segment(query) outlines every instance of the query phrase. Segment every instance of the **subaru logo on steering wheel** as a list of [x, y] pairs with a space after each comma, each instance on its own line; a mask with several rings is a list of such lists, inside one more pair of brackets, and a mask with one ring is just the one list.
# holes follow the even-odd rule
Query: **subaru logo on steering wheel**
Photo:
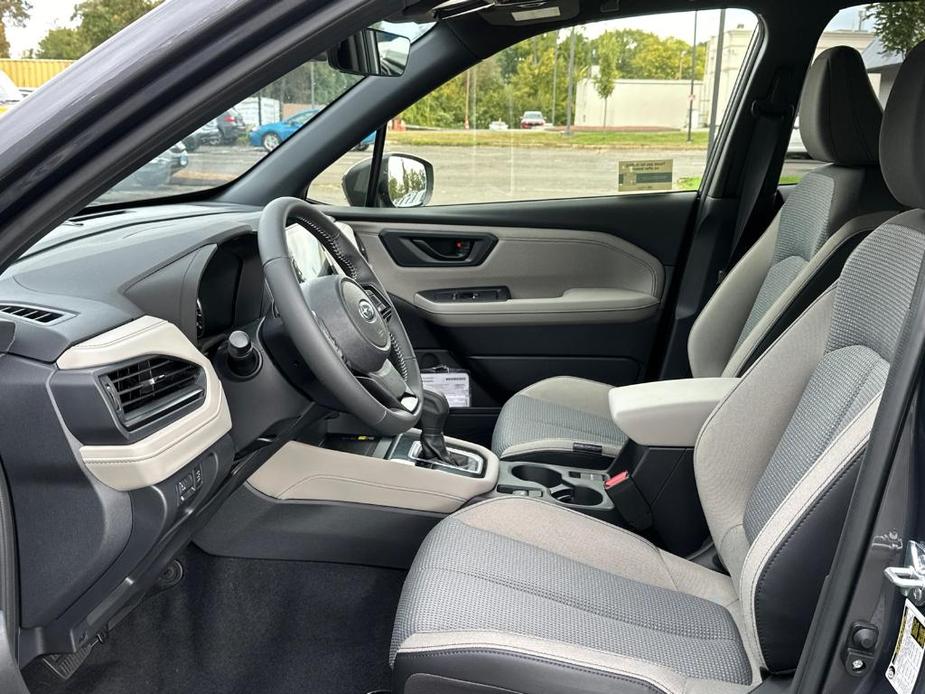
[[365, 299], [361, 299], [359, 303], [359, 312], [363, 319], [370, 323], [375, 321], [377, 313], [371, 302]]

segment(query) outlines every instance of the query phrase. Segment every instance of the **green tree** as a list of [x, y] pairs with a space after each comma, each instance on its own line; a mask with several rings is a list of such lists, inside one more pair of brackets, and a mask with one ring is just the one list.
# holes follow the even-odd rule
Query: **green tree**
[[0, 0], [0, 57], [10, 58], [10, 48], [6, 33], [6, 29], [7, 25], [20, 26], [26, 21], [32, 8], [29, 0]]
[[[550, 122], [555, 112], [555, 126], [564, 124], [566, 116], [569, 33], [550, 32], [526, 40], [508, 48], [470, 69], [469, 112], [471, 126], [484, 129], [492, 120], [503, 120], [511, 127], [517, 127], [521, 114], [528, 110], [541, 110]], [[573, 82], [577, 82], [590, 75], [595, 88], [605, 103], [605, 113], [617, 79], [691, 79], [691, 45], [673, 37], [663, 38], [642, 30], [628, 29], [608, 31], [593, 39], [577, 31]], [[466, 73], [462, 73], [438, 88], [406, 110], [402, 117], [409, 124], [423, 127], [458, 128], [463, 126], [466, 110]], [[705, 69], [707, 43], [697, 45], [693, 76], [701, 80]], [[592, 64], [598, 66], [595, 72], [590, 71]]]
[[[628, 77], [634, 79], [664, 79], [669, 80], [680, 79], [691, 80], [691, 45], [682, 40], [673, 37], [663, 38], [643, 32], [630, 58], [630, 65]], [[705, 68], [706, 56], [706, 44], [699, 44], [695, 54], [693, 79], [702, 79]]]
[[327, 62], [314, 61], [303, 64], [262, 89], [260, 95], [280, 100], [281, 103], [310, 105], [317, 108], [328, 105], [362, 78], [344, 73], [330, 67]]
[[53, 29], [40, 41], [35, 57], [53, 59], [77, 59], [96, 47], [158, 5], [163, 0], [82, 0], [75, 7], [71, 20], [77, 23], [75, 27]]
[[597, 70], [592, 77], [593, 84], [598, 95], [604, 101], [603, 122], [605, 128], [607, 123], [607, 112], [608, 100], [614, 91], [616, 80], [621, 76], [618, 66], [621, 50], [620, 42], [614, 32], [604, 32], [595, 43], [595, 51], [597, 59]]
[[83, 35], [74, 28], [56, 28], [50, 30], [40, 41], [38, 47], [34, 52], [35, 58], [75, 60], [86, 54], [92, 48]]
[[868, 7], [867, 15], [874, 20], [874, 28], [884, 47], [889, 51], [904, 54], [908, 53], [914, 46], [925, 39], [925, 0], [917, 0], [910, 2], [888, 2], [873, 4]]

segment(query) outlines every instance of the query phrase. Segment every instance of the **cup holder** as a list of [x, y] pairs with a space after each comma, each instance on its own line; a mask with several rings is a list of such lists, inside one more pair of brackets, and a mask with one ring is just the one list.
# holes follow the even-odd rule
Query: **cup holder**
[[576, 506], [586, 506], [591, 507], [600, 505], [604, 499], [603, 494], [590, 487], [575, 485], [565, 480], [559, 471], [542, 465], [518, 464], [511, 468], [511, 474], [518, 479], [545, 487], [550, 496], [561, 503]]
[[580, 506], [598, 506], [603, 500], [603, 496], [595, 490], [588, 487], [573, 487], [569, 486], [551, 491], [551, 496], [562, 503]]
[[511, 469], [511, 474], [521, 480], [536, 483], [549, 489], [560, 485], [564, 482], [561, 474], [554, 470], [545, 467], [530, 465], [517, 465]]

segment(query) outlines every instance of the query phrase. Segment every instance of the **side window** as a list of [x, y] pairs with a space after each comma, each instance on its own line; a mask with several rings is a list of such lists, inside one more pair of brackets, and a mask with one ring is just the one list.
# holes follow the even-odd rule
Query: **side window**
[[[384, 147], [386, 154], [404, 153], [423, 160], [433, 166], [433, 190], [428, 205], [440, 205], [597, 196], [698, 189], [706, 165], [709, 147], [718, 129], [757, 26], [757, 18], [749, 11], [733, 9], [667, 14], [598, 22], [570, 30], [548, 32], [507, 48], [444, 84], [391, 120]], [[340, 182], [346, 170], [359, 160], [353, 152], [322, 173], [309, 189], [310, 197], [334, 204], [347, 204]]]
[[[827, 26], [820, 38], [814, 54], [814, 59], [825, 50], [838, 46], [848, 46], [857, 50], [861, 55], [867, 70], [867, 76], [882, 105], [885, 105], [905, 53], [915, 45], [925, 33], [919, 4], [909, 2], [895, 3], [891, 2], [857, 6], [845, 9], [837, 13]], [[814, 161], [804, 145], [800, 132], [798, 115], [791, 134], [787, 155], [780, 179], [781, 184], [795, 184], [808, 172], [822, 164]]]

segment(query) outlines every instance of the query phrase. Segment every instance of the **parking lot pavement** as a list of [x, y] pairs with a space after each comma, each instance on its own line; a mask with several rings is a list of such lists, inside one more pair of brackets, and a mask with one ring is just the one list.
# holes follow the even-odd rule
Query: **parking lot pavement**
[[[620, 161], [647, 160], [671, 160], [676, 190], [682, 178], [694, 186], [703, 172], [706, 153], [700, 150], [645, 149], [641, 150], [574, 148], [434, 146], [430, 145], [400, 150], [426, 159], [434, 165], [435, 177], [433, 204], [541, 199], [617, 194]], [[244, 145], [237, 146], [203, 147], [189, 154], [189, 166], [174, 176], [170, 183], [153, 190], [128, 186], [119, 189], [120, 198], [140, 198], [181, 194], [195, 189], [216, 186], [235, 178], [258, 162], [265, 154], [262, 150]], [[350, 167], [370, 156], [369, 152], [349, 152], [320, 175], [312, 185], [310, 193], [313, 198], [334, 204], [346, 204], [341, 187], [341, 178]], [[783, 175], [800, 175], [819, 165], [809, 160], [787, 160]]]

